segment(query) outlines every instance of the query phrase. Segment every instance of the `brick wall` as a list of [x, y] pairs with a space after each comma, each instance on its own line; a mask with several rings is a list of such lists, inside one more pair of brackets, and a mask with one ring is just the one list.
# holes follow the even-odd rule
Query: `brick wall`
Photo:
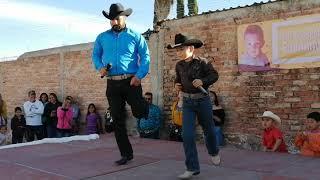
[[[237, 52], [237, 27], [242, 24], [259, 22], [311, 14], [320, 13], [320, 1], [312, 0], [289, 0], [257, 5], [249, 7], [233, 9], [163, 22], [159, 33], [153, 36], [163, 36], [163, 44], [174, 43], [174, 35], [181, 32], [188, 35], [202, 39], [205, 45], [195, 53], [209, 59], [214, 59], [213, 65], [220, 75], [219, 81], [213, 85], [212, 90], [216, 91], [223, 106], [226, 111], [226, 122], [225, 129], [229, 141], [246, 148], [258, 149], [260, 140], [260, 122], [257, 116], [262, 114], [266, 109], [270, 110], [279, 115], [283, 121], [282, 128], [286, 136], [288, 141], [296, 132], [302, 128], [302, 120], [306, 118], [306, 115], [310, 112], [319, 110], [319, 105], [320, 97], [319, 92], [320, 78], [320, 68], [300, 69], [284, 70], [268, 72], [239, 72], [237, 64], [238, 57]], [[168, 120], [170, 117], [170, 106], [173, 100], [176, 96], [176, 92], [172, 91], [173, 83], [175, 74], [174, 69], [177, 60], [176, 51], [163, 48], [162, 50], [164, 54], [163, 59], [163, 97], [164, 111]]]
[[[0, 92], [7, 103], [9, 115], [9, 117], [12, 117], [14, 112], [14, 107], [18, 106], [22, 107], [24, 102], [28, 100], [28, 91], [34, 89], [38, 97], [43, 91], [48, 94], [52, 92], [57, 94], [59, 100], [63, 102], [63, 98], [69, 95], [73, 96], [78, 102], [80, 106], [82, 115], [82, 122], [84, 122], [85, 115], [87, 112], [87, 108], [90, 103], [94, 103], [102, 116], [108, 106], [105, 94], [106, 84], [106, 79], [101, 79], [99, 74], [94, 69], [91, 62], [92, 43], [78, 45], [68, 46], [25, 53], [15, 61], [1, 62], [0, 65]], [[149, 74], [143, 82], [144, 91], [151, 91]], [[135, 121], [131, 120], [128, 124], [131, 133], [135, 133], [134, 129]], [[129, 112], [129, 117], [132, 118], [130, 111]]]

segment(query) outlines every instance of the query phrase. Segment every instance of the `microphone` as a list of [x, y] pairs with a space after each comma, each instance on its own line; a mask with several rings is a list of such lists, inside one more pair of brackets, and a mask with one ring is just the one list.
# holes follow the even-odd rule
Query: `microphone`
[[202, 91], [201, 92], [205, 94], [206, 95], [208, 95], [208, 92], [201, 86], [199, 86], [198, 89]]
[[[108, 63], [104, 68], [105, 68], [107, 72], [111, 69], [112, 65]], [[101, 76], [101, 78], [104, 78], [104, 76]]]

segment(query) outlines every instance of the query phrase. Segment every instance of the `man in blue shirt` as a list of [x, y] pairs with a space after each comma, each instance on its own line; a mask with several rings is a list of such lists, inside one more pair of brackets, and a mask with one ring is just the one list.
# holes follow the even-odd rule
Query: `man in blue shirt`
[[[133, 159], [133, 151], [127, 135], [125, 107], [126, 102], [130, 105], [133, 115], [137, 118], [148, 118], [148, 106], [142, 95], [141, 79], [143, 79], [147, 74], [149, 70], [150, 58], [148, 47], [146, 42], [142, 35], [127, 27], [125, 22], [127, 17], [132, 13], [132, 9], [126, 9], [119, 3], [110, 5], [109, 12], [102, 11], [103, 15], [110, 20], [111, 29], [99, 34], [95, 42], [92, 57], [93, 63], [96, 70], [100, 72], [101, 77], [107, 76], [107, 88], [106, 93], [109, 104], [111, 108], [111, 113], [114, 124], [114, 128], [115, 136], [122, 158], [114, 163], [118, 165], [123, 165]], [[107, 71], [107, 66], [109, 67]]]
[[142, 118], [137, 120], [137, 128], [139, 132], [140, 136], [140, 137], [144, 138], [159, 139], [159, 132], [161, 124], [161, 112], [159, 107], [153, 104], [152, 103], [153, 94], [150, 92], [146, 92], [145, 95], [145, 100], [148, 102], [149, 106], [149, 115], [148, 119]]

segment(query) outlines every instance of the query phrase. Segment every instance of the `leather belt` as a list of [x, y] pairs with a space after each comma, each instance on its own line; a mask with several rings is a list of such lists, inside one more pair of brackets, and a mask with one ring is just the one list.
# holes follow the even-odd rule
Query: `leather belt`
[[193, 94], [189, 93], [184, 93], [183, 91], [182, 95], [183, 93], [183, 97], [184, 97], [192, 99], [200, 99], [206, 97], [207, 95], [203, 93], [195, 93]]
[[123, 75], [109, 76], [106, 78], [109, 80], [122, 80], [127, 79], [134, 76], [136, 74], [121, 74]]

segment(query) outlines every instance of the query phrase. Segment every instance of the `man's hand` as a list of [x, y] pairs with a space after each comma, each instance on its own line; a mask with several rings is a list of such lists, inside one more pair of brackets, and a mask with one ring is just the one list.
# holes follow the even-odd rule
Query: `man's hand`
[[102, 77], [107, 76], [108, 73], [106, 69], [105, 68], [101, 68], [99, 72], [100, 72], [100, 74]]
[[130, 85], [133, 86], [139, 86], [141, 84], [141, 80], [139, 79], [135, 76], [131, 79]]
[[174, 87], [177, 91], [181, 91], [182, 89], [182, 85], [179, 83], [175, 83]]
[[192, 83], [194, 87], [198, 88], [198, 87], [203, 85], [203, 84], [202, 80], [198, 79], [195, 79]]

